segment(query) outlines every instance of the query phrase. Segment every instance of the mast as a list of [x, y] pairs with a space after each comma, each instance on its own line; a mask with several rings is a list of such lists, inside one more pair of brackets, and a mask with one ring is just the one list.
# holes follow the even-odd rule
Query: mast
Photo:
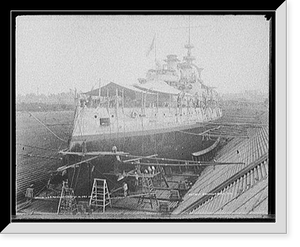
[[190, 33], [191, 35], [190, 30], [191, 30], [190, 27], [190, 15], [189, 18], [189, 30], [188, 28], [189, 32], [188, 39], [188, 44], [190, 44]]
[[119, 102], [119, 98], [118, 100], [119, 96], [118, 98], [119, 91], [118, 93], [118, 89], [116, 86], [116, 94], [115, 98], [116, 96], [115, 101], [116, 107], [115, 105], [116, 109], [116, 117], [118, 117]]
[[122, 111], [124, 115], [124, 108], [125, 102], [124, 91], [124, 87], [122, 90]]
[[157, 32], [155, 32], [155, 36], [154, 49], [154, 53], [155, 57], [154, 58], [155, 66], [156, 80], [158, 77], [158, 68], [159, 70], [157, 59]]
[[98, 91], [99, 95], [98, 94], [99, 97], [99, 106], [100, 108], [101, 100], [101, 77], [99, 80], [99, 93]]
[[188, 35], [188, 44], [187, 44], [184, 46], [187, 50], [187, 56], [183, 56], [185, 57], [183, 58], [189, 65], [191, 64], [194, 59], [195, 61], [195, 56], [194, 58], [191, 54], [191, 50], [195, 47], [191, 44], [191, 30], [190, 21], [190, 17], [189, 15], [189, 20]]
[[155, 63], [156, 65], [157, 57], [157, 44], [156, 46], [157, 40], [157, 34], [155, 31], [155, 40], [154, 44], [155, 58]]

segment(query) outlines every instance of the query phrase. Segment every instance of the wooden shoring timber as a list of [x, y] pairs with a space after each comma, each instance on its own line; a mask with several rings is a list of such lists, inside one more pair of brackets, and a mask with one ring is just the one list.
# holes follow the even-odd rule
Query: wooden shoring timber
[[69, 168], [74, 168], [81, 164], [86, 163], [92, 160], [99, 158], [101, 155], [99, 156], [93, 157], [79, 162], [68, 166], [62, 166], [56, 169], [58, 170], [55, 171], [59, 172], [65, 170]]
[[[157, 157], [151, 158], [145, 158], [148, 156], [144, 156], [143, 159], [153, 160], [154, 161], [159, 162], [157, 161], [168, 162], [178, 162], [183, 164], [175, 164], [172, 166], [192, 166], [192, 164], [197, 165], [220, 165], [239, 164], [243, 164], [245, 163], [237, 162], [214, 162], [204, 161], [186, 160], [177, 159], [165, 158], [161, 158]], [[155, 167], [156, 166], [166, 166], [169, 164], [163, 163], [137, 163], [140, 165], [144, 165], [148, 166], [150, 165]], [[141, 157], [139, 156], [124, 155], [127, 157], [129, 156], [134, 157]], [[136, 165], [136, 163], [132, 163], [135, 165]]]
[[103, 175], [110, 175], [115, 176], [120, 175], [126, 177], [133, 177], [137, 178], [135, 177], [139, 178], [143, 177], [152, 178], [160, 174], [160, 172], [153, 174], [137, 174], [123, 173], [125, 174], [120, 173], [116, 174], [117, 173], [103, 173]]
[[[112, 201], [113, 199], [117, 199], [132, 198], [138, 198], [149, 194], [150, 193], [145, 194], [145, 193], [141, 194], [135, 194], [127, 195], [126, 197], [124, 196], [117, 196], [111, 197]], [[116, 189], [116, 191], [112, 191], [111, 193], [113, 193], [117, 191]], [[120, 190], [124, 188], [122, 187], [120, 187]]]
[[158, 156], [158, 154], [152, 154], [154, 155], [145, 156], [141, 156], [139, 157], [126, 160], [121, 161], [124, 163], [125, 163], [137, 161], [140, 161], [141, 159], [150, 158]]
[[191, 174], [177, 173], [171, 173], [167, 175], [172, 177], [176, 176], [180, 176], [183, 177], [181, 176], [186, 177], [198, 177], [201, 175], [195, 174]]
[[[111, 199], [117, 199], [132, 198], [138, 198], [143, 197], [145, 199], [154, 199], [151, 197], [144, 197], [150, 194], [148, 193], [144, 193], [142, 194], [135, 194], [129, 195], [125, 197], [111, 197]], [[158, 200], [165, 201], [181, 201], [184, 199], [178, 198], [179, 199], [173, 198], [161, 198], [157, 197], [156, 199]]]
[[100, 151], [90, 152], [77, 152], [63, 151], [59, 151], [59, 154], [65, 155], [69, 155], [86, 156], [117, 156], [129, 154], [129, 153], [124, 152], [120, 151], [118, 152], [103, 152], [105, 151], [101, 152]]
[[219, 129], [221, 126], [217, 126], [219, 127], [212, 128], [204, 131], [200, 133], [196, 133], [185, 131], [179, 130], [176, 132], [178, 132], [191, 135], [202, 136], [210, 132], [211, 131]]
[[221, 126], [220, 126], [210, 129], [207, 130], [198, 134], [199, 135], [204, 135], [204, 134], [214, 130], [220, 129]]
[[225, 126], [243, 126], [252, 127], [256, 127], [260, 128], [266, 126], [270, 126], [267, 124], [260, 123], [246, 122], [210, 122], [206, 124], [216, 125]]
[[[148, 193], [144, 194], [146, 193], [142, 194], [138, 194], [134, 195], [134, 194], [126, 196], [127, 197], [111, 197], [112, 200], [115, 199], [133, 198], [138, 198], [143, 197], [145, 199], [154, 199], [151, 197], [145, 197], [150, 194]], [[175, 199], [177, 198], [161, 198], [157, 197], [156, 199], [160, 201], [181, 201], [184, 199], [179, 198]]]
[[[195, 166], [207, 166], [224, 165], [241, 165], [246, 163], [240, 162], [205, 162], [195, 162], [193, 163], [180, 163], [182, 164], [174, 163], [139, 163], [140, 165], [151, 166], [160, 166], [169, 167], [185, 167], [190, 166], [188, 167]], [[136, 163], [131, 163], [134, 164]]]
[[243, 136], [247, 135], [246, 131], [244, 130], [239, 131], [235, 130], [224, 130], [220, 131], [213, 131], [208, 134], [208, 135], [212, 134], [213, 135], [228, 135], [226, 134], [233, 135], [245, 135]]
[[186, 191], [190, 189], [188, 188], [184, 189], [180, 188], [174, 188], [160, 187], [154, 187], [155, 190], [164, 190], [169, 191], [173, 190], [182, 191]]
[[248, 136], [237, 135], [223, 134], [208, 134], [205, 136], [214, 137], [234, 137], [232, 138], [236, 137], [240, 138], [244, 138], [248, 139], [250, 137]]
[[[179, 198], [164, 198], [156, 197], [155, 199], [159, 201], [183, 201], [183, 199]], [[147, 199], [154, 199], [150, 197], [145, 197], [145, 196], [142, 198]]]
[[246, 132], [247, 131], [238, 131], [240, 132], [236, 131], [217, 131], [219, 132], [212, 131], [214, 132], [209, 132], [211, 133], [207, 134], [207, 136], [212, 135], [224, 135], [239, 136], [248, 136]]
[[213, 132], [225, 132], [223, 131], [227, 132], [229, 131], [236, 132], [242, 132], [247, 130], [247, 127], [243, 126], [223, 126], [217, 131], [210, 131]]
[[225, 125], [219, 124], [220, 127], [221, 125], [221, 130], [227, 129], [228, 130], [244, 130], [248, 128], [248, 126], [246, 125]]

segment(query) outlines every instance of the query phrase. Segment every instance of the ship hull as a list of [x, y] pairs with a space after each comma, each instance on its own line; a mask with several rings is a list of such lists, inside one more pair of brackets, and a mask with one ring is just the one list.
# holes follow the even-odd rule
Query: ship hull
[[[200, 124], [194, 124], [194, 125], [152, 130], [140, 131], [121, 133], [122, 132], [116, 133], [93, 135], [77, 136], [73, 137], [70, 146], [70, 151], [82, 151], [82, 146], [85, 141], [86, 145], [86, 151], [111, 151], [113, 146], [117, 147], [119, 151], [129, 152], [130, 154], [137, 155], [148, 155], [154, 152], [158, 154], [159, 153], [166, 155], [166, 149], [173, 150], [171, 151], [182, 149], [186, 147], [191, 152], [184, 152], [185, 153], [180, 155], [186, 156], [186, 153], [191, 157], [190, 154], [194, 151], [198, 151], [202, 149], [202, 142], [204, 138], [198, 134], [204, 131], [204, 126]], [[174, 155], [173, 151], [171, 155]]]
[[[86, 151], [111, 151], [115, 145], [119, 151], [127, 152], [132, 155], [143, 156], [156, 154], [160, 157], [166, 158], [192, 160], [192, 153], [202, 150], [209, 147], [215, 142], [217, 138], [208, 139], [198, 134], [204, 131], [204, 126], [199, 124], [195, 124], [188, 127], [175, 128], [166, 130], [137, 132], [127, 133], [122, 135], [118, 134], [91, 136], [85, 136], [73, 138], [71, 144], [71, 151], [81, 152], [83, 140], [86, 144]], [[94, 177], [107, 179], [110, 188], [114, 188], [122, 185], [123, 180], [117, 183], [117, 175], [114, 175], [115, 171], [116, 157], [112, 156], [106, 157], [102, 157], [76, 168], [72, 168], [68, 169], [68, 176], [70, 185], [75, 191], [76, 195], [85, 196], [89, 195]], [[71, 164], [81, 161], [82, 157], [74, 156], [69, 156], [66, 163]], [[128, 164], [119, 166], [119, 172], [133, 170], [134, 166]], [[143, 170], [148, 167], [142, 167]], [[130, 187], [130, 181], [127, 181]]]

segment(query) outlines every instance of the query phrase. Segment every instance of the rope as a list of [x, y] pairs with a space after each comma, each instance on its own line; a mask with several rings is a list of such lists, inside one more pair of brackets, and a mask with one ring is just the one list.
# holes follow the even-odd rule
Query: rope
[[35, 119], [41, 124], [49, 131], [57, 138], [62, 141], [67, 143], [67, 141], [61, 138], [55, 134], [52, 130], [47, 127], [49, 126], [47, 126], [36, 117], [31, 113], [29, 112], [28, 111], [26, 112], [30, 114], [30, 116], [31, 116]]
[[35, 155], [31, 154], [19, 154], [17, 155], [22, 155], [28, 157], [34, 157], [39, 158], [50, 159], [61, 160], [61, 158], [54, 157], [48, 156]]
[[25, 144], [20, 143], [16, 143], [16, 144], [21, 146], [33, 148], [38, 149], [44, 150], [53, 151], [57, 152], [59, 150], [53, 149], [43, 148], [41, 147], [33, 146]]

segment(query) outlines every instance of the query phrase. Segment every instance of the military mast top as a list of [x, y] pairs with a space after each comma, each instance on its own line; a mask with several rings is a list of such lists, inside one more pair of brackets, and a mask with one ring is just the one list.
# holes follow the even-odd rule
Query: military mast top
[[191, 32], [190, 28], [191, 30], [190, 23], [190, 17], [189, 19], [189, 30], [188, 41], [188, 45], [187, 43], [184, 47], [187, 49], [187, 56], [184, 56], [183, 58], [189, 65], [193, 62], [192, 61], [196, 60], [194, 59], [196, 58], [191, 55], [191, 50], [195, 47], [191, 44], [190, 40]]

